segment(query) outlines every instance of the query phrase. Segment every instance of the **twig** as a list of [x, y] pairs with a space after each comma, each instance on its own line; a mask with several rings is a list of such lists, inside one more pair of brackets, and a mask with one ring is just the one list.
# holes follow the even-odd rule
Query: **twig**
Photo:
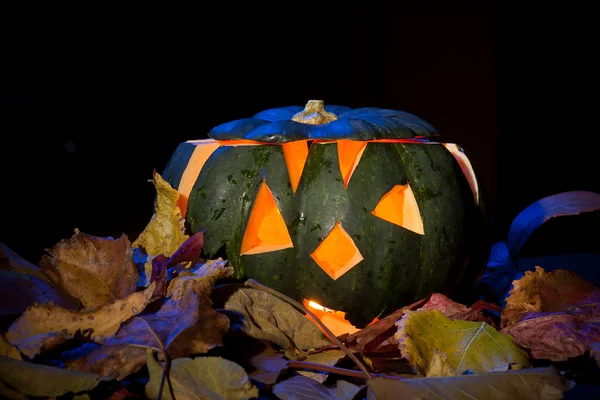
[[[336, 374], [358, 378], [365, 378], [364, 374], [358, 371], [342, 368], [325, 365], [316, 363], [290, 360], [287, 363], [288, 368], [308, 369]], [[372, 372], [371, 377], [378, 377], [399, 380], [404, 380], [409, 378], [373, 373]]]
[[245, 282], [245, 286], [264, 291], [273, 295], [287, 302], [293, 306], [311, 316], [313, 321], [317, 324], [338, 347], [345, 352], [348, 357], [352, 360], [363, 373], [366, 379], [371, 379], [371, 375], [364, 364], [345, 346], [341, 342], [313, 313], [298, 302], [291, 298], [275, 290], [264, 285], [253, 279], [249, 279]]
[[176, 400], [169, 375], [170, 371], [171, 364], [171, 360], [168, 354], [164, 345], [158, 336], [149, 324], [144, 318], [140, 317], [135, 318], [144, 322], [150, 332], [154, 337], [160, 346], [160, 350], [165, 360], [165, 365], [162, 371], [157, 400], [161, 400], [164, 386], [165, 378], [168, 384], [171, 397], [174, 400]]

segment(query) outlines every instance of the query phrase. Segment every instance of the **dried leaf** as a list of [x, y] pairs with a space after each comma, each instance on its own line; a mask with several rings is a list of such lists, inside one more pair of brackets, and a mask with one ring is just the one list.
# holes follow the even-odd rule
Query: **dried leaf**
[[212, 348], [223, 344], [223, 335], [229, 330], [229, 319], [213, 309], [210, 297], [212, 287], [217, 280], [231, 275], [234, 269], [227, 267], [225, 262], [207, 264], [200, 268], [194, 276], [178, 278], [181, 286], [177, 291], [178, 297], [174, 295], [164, 303], [156, 313], [144, 315], [144, 321], [137, 318], [130, 321], [121, 328], [116, 336], [106, 341], [103, 346], [83, 358], [67, 363], [69, 368], [86, 371], [92, 371], [101, 375], [121, 379], [139, 369], [145, 361], [140, 363], [140, 353], [135, 346], [152, 347], [160, 347], [148, 326], [152, 329], [164, 345], [171, 358], [185, 357], [190, 355], [205, 353]]
[[0, 356], [3, 356], [11, 358], [18, 360], [22, 360], [22, 358], [20, 352], [8, 342], [4, 336], [4, 335], [0, 334]]
[[[335, 366], [339, 360], [345, 357], [345, 352], [341, 350], [328, 350], [330, 351], [325, 351], [311, 354], [307, 355], [305, 359], [301, 360], [303, 361], [330, 366]], [[302, 375], [310, 378], [322, 383], [327, 379], [329, 373], [321, 371], [317, 372], [309, 371], [298, 371], [298, 373]]]
[[600, 342], [593, 342], [590, 346], [590, 354], [596, 361], [599, 367], [600, 367]]
[[177, 190], [173, 189], [169, 183], [162, 178], [160, 174], [154, 171], [153, 176], [153, 183], [157, 191], [157, 198], [155, 202], [155, 211], [149, 223], [144, 230], [133, 243], [133, 248], [142, 247], [146, 253], [152, 257], [162, 254], [168, 258], [189, 238], [185, 233], [185, 221], [177, 204], [179, 197]]
[[0, 270], [14, 271], [23, 274], [35, 277], [47, 283], [51, 283], [47, 275], [44, 274], [38, 266], [32, 264], [18, 255], [18, 254], [4, 244], [0, 242]]
[[96, 387], [102, 379], [95, 375], [38, 364], [16, 360], [6, 357], [0, 356], [0, 378], [3, 382], [22, 393], [29, 396], [50, 397], [63, 395], [67, 393], [77, 393], [90, 390]]
[[41, 261], [42, 271], [47, 274], [55, 285], [62, 288], [74, 297], [80, 300], [85, 308], [97, 307], [126, 297], [135, 291], [137, 281], [139, 277], [133, 259], [133, 251], [129, 240], [125, 234], [118, 239], [97, 237], [83, 233], [76, 229], [74, 235], [68, 240], [63, 240], [47, 251], [50, 255], [44, 255]]
[[521, 279], [514, 281], [502, 315], [502, 327], [516, 323], [522, 314], [530, 312], [554, 312], [565, 311], [575, 308], [584, 307], [600, 303], [600, 289], [579, 277], [575, 272], [566, 270], [558, 270], [547, 272], [537, 265], [535, 271], [527, 271]]
[[367, 382], [368, 388], [367, 399], [372, 400], [380, 400], [397, 399], [400, 392], [403, 398], [418, 399], [473, 400], [510, 400], [514, 399], [541, 400], [551, 400], [563, 398], [563, 393], [571, 389], [575, 385], [560, 376], [553, 367], [548, 367], [502, 372], [480, 373], [473, 375], [466, 375], [450, 377], [435, 377], [398, 380], [379, 378], [372, 379]]
[[512, 337], [498, 332], [492, 327], [484, 322], [454, 321], [445, 316], [438, 310], [424, 310], [408, 311], [397, 324], [398, 330], [395, 336], [402, 354], [419, 373], [427, 375], [431, 366], [431, 361], [436, 348], [445, 354], [449, 364], [458, 376], [468, 371], [473, 372], [503, 371], [514, 365], [514, 367], [525, 367], [529, 366], [527, 354], [516, 346]]
[[496, 323], [489, 317], [483, 314], [483, 310], [494, 310], [500, 312], [502, 311], [499, 306], [480, 300], [474, 303], [471, 307], [467, 307], [464, 305], [453, 301], [445, 295], [438, 293], [434, 293], [429, 298], [429, 300], [420, 308], [431, 310], [438, 310], [447, 317], [453, 320], [458, 320], [480, 322], [485, 322], [490, 325], [495, 327]]
[[[194, 359], [186, 358], [177, 359], [172, 362], [170, 370], [170, 376], [175, 397], [179, 400], [193, 399], [220, 400], [224, 399], [233, 400], [243, 400], [258, 397], [258, 390], [250, 381], [244, 369], [234, 362], [218, 357], [199, 357]], [[157, 362], [153, 355], [149, 351], [147, 362], [150, 378], [146, 386], [146, 395], [151, 399], [158, 399], [159, 390], [162, 373], [164, 367]], [[172, 399], [166, 383], [163, 388], [162, 398], [166, 400]]]
[[99, 342], [115, 334], [123, 322], [142, 311], [149, 302], [155, 286], [151, 285], [146, 291], [134, 293], [125, 298], [92, 310], [84, 310], [77, 312], [66, 310], [53, 304], [47, 304], [32, 306], [19, 318], [11, 325], [6, 336], [9, 342], [15, 346], [23, 353], [31, 358], [42, 351], [50, 349], [71, 338], [78, 330], [85, 334], [89, 334], [92, 339]]
[[289, 304], [270, 294], [260, 290], [248, 288], [244, 288], [235, 291], [225, 303], [225, 309], [236, 312], [242, 316], [242, 321], [239, 327], [245, 334], [256, 339], [265, 340], [275, 344], [293, 354], [298, 350], [316, 349], [331, 343], [316, 325]]
[[589, 350], [592, 343], [600, 341], [600, 289], [579, 277], [573, 271], [557, 270], [548, 273], [538, 266], [535, 271], [528, 271], [523, 278], [514, 282], [502, 320], [504, 326], [502, 332], [513, 336], [518, 345], [529, 350], [532, 357], [559, 361], [582, 355]]
[[564, 361], [569, 358], [583, 355], [593, 343], [600, 341], [600, 304], [595, 304], [588, 307], [576, 308], [568, 311], [550, 312], [533, 312], [522, 314], [518, 322], [502, 329], [501, 332], [512, 336], [518, 345], [529, 350], [532, 357], [538, 359], [547, 359], [553, 361]]
[[78, 300], [72, 297], [67, 293], [40, 279], [36, 276], [23, 274], [19, 272], [0, 270], [0, 315], [20, 314], [24, 312], [28, 307], [38, 303], [44, 304], [52, 302], [66, 309], [73, 310], [80, 310], [80, 304]]
[[119, 380], [123, 380], [128, 376], [140, 370], [146, 363], [146, 348], [134, 346], [127, 344], [117, 344], [115, 345], [104, 345], [98, 349], [93, 351], [84, 357], [73, 360], [66, 363], [67, 368], [76, 371], [91, 373], [100, 376]]
[[317, 399], [330, 400], [351, 400], [358, 392], [362, 388], [342, 380], [337, 380], [337, 387], [334, 389], [327, 388], [321, 383], [307, 377], [301, 376], [296, 376], [283, 381], [275, 385], [272, 392], [280, 399], [285, 400], [313, 400]]
[[585, 212], [589, 212], [600, 210], [600, 194], [586, 191], [570, 191], [549, 196], [541, 199], [533, 203], [527, 207], [513, 220], [508, 234], [507, 245], [510, 255], [515, 256], [531, 234], [546, 221], [554, 217], [563, 216], [576, 215]]
[[262, 383], [271, 385], [275, 383], [281, 372], [287, 368], [287, 362], [284, 358], [283, 354], [274, 350], [270, 345], [265, 345], [263, 349], [259, 353], [251, 355], [248, 359], [250, 363], [256, 370], [249, 375], [251, 379]]

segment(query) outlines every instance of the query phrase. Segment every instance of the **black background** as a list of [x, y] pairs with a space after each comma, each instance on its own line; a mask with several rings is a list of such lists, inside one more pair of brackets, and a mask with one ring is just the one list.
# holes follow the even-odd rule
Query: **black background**
[[[500, 5], [492, 1], [469, 2], [421, 2], [419, 8], [401, 2], [353, 5], [333, 2], [289, 3], [283, 7], [241, 6], [230, 1], [190, 8], [138, 6], [98, 7], [89, 5], [59, 10], [21, 10], [3, 14], [11, 23], [4, 27], [0, 82], [1, 190], [0, 241], [35, 263], [47, 248], [72, 234], [74, 229], [100, 236], [118, 236], [125, 232], [133, 241], [151, 218], [155, 191], [150, 181], [153, 169], [161, 171], [179, 142], [203, 137], [216, 125], [274, 107], [305, 104], [310, 98], [352, 107], [368, 106], [403, 110], [417, 115], [436, 126], [445, 141], [458, 143], [465, 149], [487, 192], [495, 222], [497, 240], [505, 238], [509, 223], [523, 208], [542, 197], [568, 190], [590, 190], [600, 192], [595, 141], [597, 134], [596, 35], [591, 10], [551, 10], [547, 7]], [[553, 234], [563, 250], [597, 250], [597, 218], [576, 219], [578, 229], [561, 236], [561, 226]]]

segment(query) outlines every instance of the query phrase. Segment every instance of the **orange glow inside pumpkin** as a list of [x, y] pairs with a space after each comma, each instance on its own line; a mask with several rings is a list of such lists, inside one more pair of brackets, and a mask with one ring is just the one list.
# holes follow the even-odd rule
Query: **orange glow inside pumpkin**
[[293, 247], [293, 244], [282, 216], [274, 198], [266, 183], [266, 179], [263, 179], [254, 203], [251, 212], [241, 245], [241, 255], [248, 255], [275, 251]]
[[[344, 318], [347, 313], [327, 308], [313, 301], [303, 299], [303, 305], [313, 313], [336, 337], [345, 334], [352, 334], [359, 331], [360, 329], [356, 327]], [[378, 321], [380, 319], [376, 318], [368, 325], [370, 325]], [[310, 315], [307, 315], [307, 318], [311, 319]]]
[[453, 143], [443, 143], [444, 147], [450, 152], [458, 163], [467, 180], [469, 184], [475, 200], [475, 204], [478, 205], [479, 203], [479, 190], [476, 176], [469, 159], [459, 146]]
[[413, 192], [409, 184], [404, 185], [396, 185], [388, 192], [384, 195], [372, 212], [375, 216], [389, 222], [422, 235], [424, 234], [423, 224], [418, 205]]
[[192, 141], [196, 146], [189, 161], [184, 171], [179, 184], [178, 189], [180, 195], [178, 203], [183, 218], [185, 217], [187, 209], [187, 205], [190, 193], [199, 175], [202, 168], [212, 153], [222, 145], [212, 139]]
[[282, 144], [282, 148], [293, 192], [294, 193], [296, 192], [308, 155], [309, 149], [307, 140], [303, 140], [299, 141], [289, 142]]
[[319, 245], [311, 255], [314, 261], [320, 266], [322, 270], [335, 280], [340, 277], [361, 261], [364, 259], [351, 237], [347, 234], [338, 221], [328, 235]]
[[359, 163], [367, 144], [367, 141], [340, 140], [337, 142], [338, 158], [340, 171], [343, 178], [344, 188], [347, 188], [348, 184], [353, 173]]

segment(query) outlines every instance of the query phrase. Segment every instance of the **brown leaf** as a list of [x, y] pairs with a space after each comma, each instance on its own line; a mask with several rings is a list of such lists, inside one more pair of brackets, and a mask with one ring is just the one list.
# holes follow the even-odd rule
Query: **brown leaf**
[[256, 339], [268, 341], [277, 345], [290, 354], [294, 354], [299, 350], [317, 349], [331, 344], [329, 340], [314, 323], [286, 302], [270, 294], [260, 290], [249, 288], [239, 288], [225, 301], [225, 309], [236, 313], [241, 316], [240, 326], [235, 326], [245, 334]]
[[[302, 361], [319, 364], [321, 365], [334, 366], [343, 358], [345, 357], [345, 352], [341, 350], [330, 350], [309, 354]], [[301, 375], [308, 377], [322, 383], [326, 380], [329, 374], [323, 371], [296, 371]]]
[[30, 307], [26, 312], [11, 325], [6, 336], [8, 341], [29, 357], [33, 357], [42, 351], [48, 350], [67, 340], [80, 331], [85, 335], [89, 334], [92, 339], [99, 342], [115, 334], [123, 322], [142, 311], [149, 302], [155, 287], [151, 285], [146, 291], [134, 293], [125, 298], [102, 306], [93, 310], [84, 310], [77, 312], [66, 310], [53, 304], [43, 304]]
[[479, 322], [485, 322], [492, 326], [497, 327], [496, 323], [489, 317], [483, 314], [482, 310], [490, 310], [501, 311], [501, 308], [497, 305], [480, 300], [475, 303], [469, 308], [464, 305], [453, 301], [445, 295], [439, 293], [435, 293], [430, 296], [428, 301], [421, 307], [430, 310], [438, 310], [447, 317], [454, 320], [459, 320]]
[[76, 229], [74, 235], [68, 240], [63, 240], [47, 251], [50, 255], [44, 255], [41, 262], [42, 271], [48, 275], [54, 284], [80, 300], [85, 308], [99, 306], [126, 297], [135, 291], [136, 283], [139, 278], [133, 259], [133, 251], [129, 240], [125, 234], [118, 239], [97, 237], [82, 233]]
[[74, 360], [66, 362], [67, 369], [95, 374], [99, 376], [112, 378], [118, 380], [122, 380], [131, 374], [136, 372], [146, 364], [146, 348], [142, 347], [133, 346], [129, 344], [117, 344], [113, 345], [105, 344], [103, 346], [84, 357]]
[[49, 278], [41, 271], [40, 267], [32, 264], [18, 255], [18, 254], [4, 244], [0, 242], [0, 270], [14, 271], [26, 275], [33, 276], [47, 283], [51, 283]]
[[393, 337], [397, 330], [395, 324], [404, 314], [408, 310], [415, 310], [423, 306], [429, 299], [428, 297], [400, 309], [373, 324], [366, 327], [354, 334], [348, 336], [345, 341], [345, 345], [353, 350], [363, 354], [368, 354], [394, 352], [398, 351], [397, 343]]
[[158, 348], [159, 344], [147, 325], [153, 330], [166, 348], [170, 358], [185, 357], [191, 355], [205, 353], [212, 348], [223, 344], [223, 335], [229, 330], [229, 319], [213, 309], [210, 297], [212, 287], [218, 279], [230, 276], [233, 272], [232, 267], [226, 267], [226, 262], [213, 262], [200, 268], [191, 276], [179, 277], [170, 283], [178, 287], [156, 313], [143, 316], [144, 322], [139, 317], [130, 321], [120, 329], [116, 336], [106, 341], [103, 346], [82, 359], [67, 363], [69, 368], [85, 371], [93, 371], [100, 375], [122, 379], [125, 370], [127, 374], [137, 371], [142, 365], [139, 360], [139, 352], [122, 346], [134, 347], [138, 346]]
[[549, 272], [538, 266], [535, 271], [528, 271], [521, 279], [514, 281], [502, 319], [504, 327], [501, 331], [514, 337], [517, 344], [529, 350], [531, 357], [563, 362], [569, 358], [582, 355], [589, 350], [592, 343], [600, 341], [600, 289], [581, 278], [572, 271], [560, 270]]
[[533, 312], [522, 314], [519, 321], [502, 329], [500, 332], [513, 336], [518, 345], [528, 350], [533, 358], [555, 361], [564, 361], [572, 357], [576, 357], [584, 354], [594, 342], [600, 341], [600, 304], [593, 304], [588, 307], [576, 308], [567, 311], [549, 312]]
[[600, 303], [600, 289], [579, 277], [575, 272], [567, 270], [558, 270], [547, 272], [537, 265], [535, 271], [527, 271], [522, 278], [513, 282], [513, 286], [506, 301], [506, 306], [502, 315], [502, 328], [517, 322], [522, 314], [530, 312], [554, 312], [565, 311], [574, 307], [580, 307]]
[[80, 310], [80, 302], [67, 293], [55, 287], [51, 284], [35, 276], [12, 271], [0, 270], [0, 315], [20, 314], [24, 312], [28, 307], [38, 303], [44, 304], [52, 302], [66, 309], [73, 310]]

